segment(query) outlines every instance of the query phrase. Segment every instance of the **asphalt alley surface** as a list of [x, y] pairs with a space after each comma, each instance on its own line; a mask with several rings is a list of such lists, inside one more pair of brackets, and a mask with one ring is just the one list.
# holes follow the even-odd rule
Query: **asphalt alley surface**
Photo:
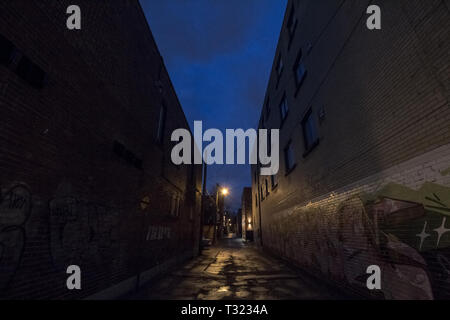
[[232, 300], [236, 299], [255, 300], [294, 300], [343, 299], [343, 296], [326, 285], [299, 271], [288, 266], [282, 261], [264, 253], [253, 246], [245, 243], [240, 238], [229, 238], [221, 241], [220, 245], [208, 248], [203, 251], [202, 255], [192, 260], [152, 282], [127, 298], [141, 300]]

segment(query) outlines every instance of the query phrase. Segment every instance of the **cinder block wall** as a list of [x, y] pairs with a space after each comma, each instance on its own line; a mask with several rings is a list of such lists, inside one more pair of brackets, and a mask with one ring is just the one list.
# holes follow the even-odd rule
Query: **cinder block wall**
[[[377, 1], [382, 11], [382, 30], [371, 31], [366, 28], [366, 10], [371, 1], [289, 1], [266, 96], [271, 111], [268, 117], [264, 106], [259, 127], [280, 128], [280, 169], [277, 187], [262, 191], [256, 187], [271, 177], [255, 177], [256, 166], [253, 166], [253, 213], [257, 218], [261, 209], [262, 245], [312, 272], [362, 295], [388, 299], [411, 298], [450, 298], [450, 292], [450, 233], [439, 227], [450, 228], [448, 218], [450, 207], [450, 110], [449, 106], [450, 42], [450, 16], [448, 2], [440, 0], [430, 1]], [[318, 146], [306, 155], [301, 120], [308, 111], [312, 112], [320, 139]], [[373, 264], [380, 265], [383, 276], [382, 290], [373, 292], [366, 288], [366, 268]], [[296, 91], [293, 68], [300, 49], [308, 73], [301, 87]], [[296, 165], [292, 172], [286, 173], [283, 149], [290, 139], [293, 143]], [[298, 22], [293, 41], [289, 44], [287, 22], [292, 9]], [[288, 100], [289, 113], [282, 127], [278, 106], [284, 94]], [[279, 81], [275, 69], [280, 53], [283, 59], [284, 69]], [[326, 117], [319, 120], [319, 115], [323, 110]]]
[[[0, 2], [0, 35], [15, 47], [11, 60], [0, 65], [0, 298], [59, 298], [68, 299], [89, 297], [94, 294], [101, 298], [103, 290], [119, 285], [107, 294], [112, 297], [136, 286], [140, 275], [141, 283], [162, 266], [193, 255], [198, 249], [201, 170], [198, 166], [173, 166], [170, 159], [171, 144], [170, 135], [174, 128], [189, 128], [186, 120], [138, 1], [77, 1], [82, 13], [82, 30], [70, 31], [66, 28], [66, 9], [72, 2], [51, 0], [34, 1], [19, 0]], [[36, 88], [19, 76], [18, 67], [24, 56], [47, 74], [43, 88]], [[80, 265], [82, 272], [82, 290], [69, 291], [66, 287], [66, 269], [71, 264]], [[161, 105], [165, 105], [167, 111], [162, 143], [156, 142]]]

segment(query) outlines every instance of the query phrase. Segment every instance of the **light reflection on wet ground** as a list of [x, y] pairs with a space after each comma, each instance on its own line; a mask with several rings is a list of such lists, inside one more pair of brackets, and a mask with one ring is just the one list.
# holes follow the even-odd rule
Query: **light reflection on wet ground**
[[266, 254], [250, 245], [243, 243], [242, 239], [231, 238], [223, 240], [219, 246], [209, 248], [203, 251], [203, 254], [148, 285], [132, 296], [131, 299], [163, 300], [218, 300], [225, 299], [229, 300], [236, 299], [258, 300], [299, 299], [338, 299], [343, 297], [332, 291], [329, 287], [302, 273], [289, 267], [283, 262]]

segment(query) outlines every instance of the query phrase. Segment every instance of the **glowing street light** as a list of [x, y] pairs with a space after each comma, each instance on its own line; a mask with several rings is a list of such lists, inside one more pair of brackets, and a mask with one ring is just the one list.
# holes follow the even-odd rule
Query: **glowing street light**
[[229, 190], [226, 188], [222, 188], [221, 192], [223, 196], [227, 196], [229, 194]]

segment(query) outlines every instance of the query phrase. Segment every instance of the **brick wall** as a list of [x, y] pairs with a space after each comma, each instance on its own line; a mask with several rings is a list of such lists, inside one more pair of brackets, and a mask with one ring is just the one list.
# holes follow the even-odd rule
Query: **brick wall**
[[[189, 128], [138, 1], [78, 1], [82, 14], [82, 30], [69, 31], [66, 27], [68, 1], [20, 1], [4, 1], [0, 5], [0, 34], [15, 46], [15, 60], [0, 65], [0, 185], [1, 189], [0, 206], [0, 297], [5, 298], [80, 298], [89, 296], [180, 257], [192, 256], [198, 247], [201, 169], [197, 166], [174, 166], [170, 160], [170, 134], [174, 128]], [[19, 76], [18, 69], [21, 57], [26, 57], [47, 74], [46, 81], [42, 89], [33, 87]], [[80, 265], [82, 272], [82, 291], [69, 291], [66, 287], [66, 267], [71, 264]], [[161, 105], [166, 107], [166, 119], [162, 143], [156, 142]]]
[[252, 189], [247, 187], [246, 186], [243, 190], [241, 201], [242, 215], [241, 223], [242, 227], [242, 236], [245, 240], [246, 238], [246, 231], [248, 230], [252, 230], [253, 228], [254, 220], [253, 222], [252, 211]]
[[[366, 9], [370, 1], [294, 1], [289, 2], [266, 95], [266, 103], [261, 114], [260, 127], [280, 129], [280, 169], [277, 186], [261, 193], [261, 187], [269, 177], [253, 178], [253, 212], [258, 217], [261, 210], [262, 245], [311, 270], [320, 271], [330, 279], [368, 296], [388, 298], [447, 298], [450, 293], [449, 252], [447, 248], [450, 234], [445, 232], [436, 244], [437, 228], [445, 223], [449, 208], [450, 183], [448, 179], [450, 130], [449, 85], [450, 13], [446, 1], [378, 1], [382, 11], [382, 30], [371, 31], [366, 28]], [[367, 265], [379, 263], [384, 267], [383, 291], [369, 293], [365, 284]], [[320, 140], [310, 151], [305, 146], [302, 121], [310, 111]], [[300, 51], [307, 73], [301, 85], [297, 87], [293, 68]], [[286, 171], [283, 150], [288, 141], [292, 142], [296, 165], [292, 171]], [[279, 103], [285, 95], [290, 109], [284, 123], [280, 120]], [[298, 24], [291, 42], [287, 28], [292, 8]], [[426, 222], [429, 246], [420, 246], [419, 236]], [[275, 68], [280, 54], [283, 60], [284, 70], [279, 78]], [[268, 116], [266, 108], [267, 104], [271, 108]], [[252, 166], [253, 177], [257, 166]]]

